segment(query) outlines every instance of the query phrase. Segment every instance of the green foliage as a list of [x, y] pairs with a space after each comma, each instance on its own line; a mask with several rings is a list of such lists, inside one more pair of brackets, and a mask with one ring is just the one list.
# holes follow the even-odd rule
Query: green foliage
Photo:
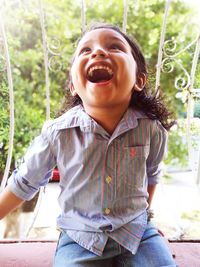
[[196, 221], [200, 222], [200, 211], [198, 210], [193, 210], [190, 212], [183, 212], [181, 216], [183, 219], [187, 219], [191, 221], [192, 219], [192, 221]]
[[182, 212], [181, 217], [181, 219], [185, 226], [186, 224], [187, 226], [187, 228], [185, 230], [184, 237], [185, 239], [190, 238], [188, 239], [194, 238], [195, 240], [198, 236], [199, 238], [200, 221], [200, 210], [198, 209], [193, 209], [195, 210], [190, 210]]
[[[42, 35], [39, 16], [39, 7], [36, 0], [23, 1], [21, 8], [13, 1], [8, 1], [5, 12], [5, 22], [12, 68], [15, 102], [15, 129], [13, 159], [13, 164], [23, 155], [26, 148], [30, 142], [39, 132], [46, 116], [46, 103], [44, 61], [42, 39]], [[45, 24], [48, 40], [48, 45], [50, 50], [49, 55], [51, 62], [51, 67], [49, 71], [51, 103], [51, 117], [55, 117], [57, 110], [61, 107], [61, 103], [63, 96], [66, 91], [65, 85], [71, 60], [77, 40], [81, 34], [81, 8], [80, 1], [68, 0], [47, 0], [43, 1], [45, 13]], [[155, 81], [155, 68], [157, 60], [159, 40], [165, 2], [160, 0], [143, 1], [129, 1], [127, 33], [137, 39], [146, 57], [149, 67], [149, 79], [153, 88]], [[188, 23], [186, 30], [184, 27], [186, 21], [190, 22], [190, 19], [193, 15], [192, 11], [181, 1], [172, 1], [167, 28], [166, 39], [177, 39], [177, 50], [181, 49], [193, 39], [196, 33], [193, 23]], [[108, 1], [86, 0], [86, 22], [88, 24], [94, 21], [98, 21], [116, 24], [121, 27], [123, 19], [123, 1], [112, 0]], [[0, 170], [3, 170], [7, 154], [9, 123], [9, 114], [8, 91], [7, 82], [4, 73], [0, 82], [0, 145], [1, 149], [0, 158]], [[178, 115], [185, 113], [185, 107], [181, 100], [176, 98], [177, 90], [174, 89], [174, 77], [180, 72], [180, 68], [176, 66], [175, 71], [170, 74], [162, 74], [161, 79], [161, 85], [163, 92], [175, 113]], [[172, 132], [170, 139], [169, 160], [175, 158], [180, 158], [184, 154], [185, 150], [180, 150], [181, 134], [177, 132]], [[180, 60], [187, 66], [191, 59], [190, 53], [186, 53]], [[180, 159], [182, 163], [185, 160]]]
[[2, 74], [1, 76], [0, 91], [0, 109], [1, 113], [0, 120], [0, 171], [4, 169], [5, 168], [6, 158], [5, 151], [7, 150], [7, 146], [9, 130], [9, 106], [8, 104], [9, 98], [6, 81], [5, 82], [5, 78]]
[[[178, 119], [177, 121], [177, 125], [174, 125], [169, 133], [168, 148], [168, 156], [166, 160], [165, 161], [166, 164], [172, 167], [178, 168], [187, 167], [188, 161], [188, 153], [187, 132], [187, 120], [185, 119]], [[200, 134], [200, 120], [197, 118], [193, 118], [191, 121], [190, 131], [191, 137], [191, 143], [193, 150], [198, 149], [198, 141]]]
[[168, 155], [166, 160], [165, 161], [166, 164], [174, 167], [180, 166], [178, 167], [186, 167], [188, 162], [188, 149], [186, 141], [186, 139], [185, 124], [181, 123], [178, 123], [180, 124], [174, 126], [169, 133], [168, 146]]

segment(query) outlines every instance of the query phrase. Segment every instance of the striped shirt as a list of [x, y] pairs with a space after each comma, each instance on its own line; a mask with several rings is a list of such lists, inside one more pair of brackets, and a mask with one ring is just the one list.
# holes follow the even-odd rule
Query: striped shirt
[[58, 227], [64, 229], [71, 238], [82, 246], [98, 255], [102, 255], [104, 248], [109, 237], [130, 251], [135, 254], [147, 225], [147, 184], [157, 184], [161, 169], [161, 162], [165, 153], [167, 137], [166, 131], [158, 121], [149, 119], [146, 115], [130, 108], [125, 113], [112, 135], [108, 134], [100, 125], [85, 112], [82, 106], [76, 106], [57, 119], [45, 122], [40, 136], [36, 137], [25, 155], [23, 164], [11, 175], [9, 182], [12, 192], [24, 200], [30, 200], [40, 187], [47, 184], [55, 166], [57, 166], [60, 174], [60, 194], [58, 199], [61, 209], [61, 213], [57, 219]]

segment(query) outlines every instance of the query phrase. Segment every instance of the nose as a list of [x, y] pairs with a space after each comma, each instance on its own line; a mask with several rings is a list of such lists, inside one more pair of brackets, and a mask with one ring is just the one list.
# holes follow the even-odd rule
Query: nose
[[94, 49], [91, 56], [92, 56], [92, 58], [100, 57], [101, 59], [103, 57], [107, 57], [107, 52], [105, 51], [106, 50], [100, 47], [97, 47], [99, 48]]

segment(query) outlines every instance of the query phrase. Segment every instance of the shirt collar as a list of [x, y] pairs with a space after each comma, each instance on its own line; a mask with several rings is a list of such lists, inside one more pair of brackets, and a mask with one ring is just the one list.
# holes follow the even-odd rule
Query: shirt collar
[[[82, 105], [77, 105], [68, 111], [58, 118], [54, 120], [55, 125], [54, 123], [56, 129], [59, 130], [70, 128], [80, 127], [80, 129], [84, 132], [97, 132], [102, 133], [102, 131], [105, 131], [97, 122], [86, 113]], [[116, 130], [118, 133], [122, 131], [119, 129], [123, 129], [127, 128], [130, 129], [137, 127], [138, 123], [138, 119], [147, 118], [147, 116], [142, 112], [134, 109], [130, 107], [125, 113], [123, 117], [117, 127]]]
[[56, 119], [54, 121], [55, 128], [58, 130], [61, 130], [69, 128], [81, 127], [86, 128], [90, 127], [91, 123], [91, 120], [88, 114], [86, 113], [85, 112], [82, 106], [83, 105], [77, 105], [69, 110], [65, 113]]
[[143, 118], [147, 118], [147, 116], [142, 112], [136, 110], [131, 107], [129, 107], [127, 111], [125, 113], [123, 117], [117, 126], [113, 134], [113, 138], [115, 138], [120, 135], [129, 130], [137, 127], [138, 125], [138, 120]]

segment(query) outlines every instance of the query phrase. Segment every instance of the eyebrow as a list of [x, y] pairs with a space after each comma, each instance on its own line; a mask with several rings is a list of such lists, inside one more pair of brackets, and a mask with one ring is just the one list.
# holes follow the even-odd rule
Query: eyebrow
[[113, 39], [122, 43], [125, 45], [127, 44], [120, 38], [116, 37], [112, 37], [111, 39]]

